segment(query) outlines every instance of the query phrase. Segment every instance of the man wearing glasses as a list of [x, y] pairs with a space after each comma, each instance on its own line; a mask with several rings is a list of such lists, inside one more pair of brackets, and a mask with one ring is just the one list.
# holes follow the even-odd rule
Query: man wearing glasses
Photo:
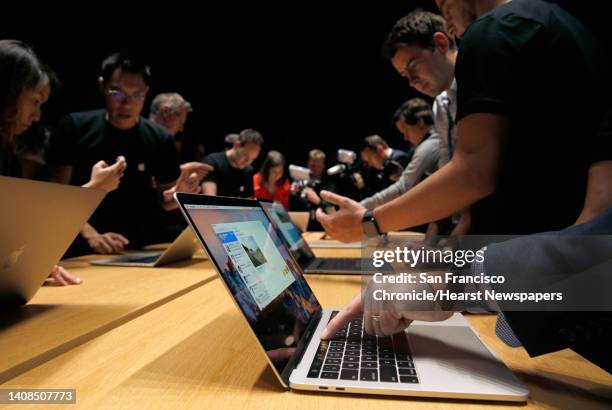
[[71, 253], [119, 253], [127, 247], [138, 248], [146, 244], [172, 240], [164, 235], [159, 222], [163, 213], [176, 207], [171, 195], [176, 191], [199, 192], [198, 182], [212, 168], [203, 164], [189, 163], [179, 167], [177, 151], [172, 137], [168, 131], [141, 116], [151, 80], [151, 74], [149, 66], [138, 60], [126, 55], [115, 53], [104, 60], [99, 82], [105, 101], [105, 109], [69, 114], [61, 120], [52, 139], [49, 156], [52, 167], [52, 179], [56, 182], [82, 185], [81, 181], [88, 178], [92, 164], [102, 159], [112, 164], [119, 156], [124, 156], [128, 164], [119, 188], [107, 196], [83, 229], [71, 249]]

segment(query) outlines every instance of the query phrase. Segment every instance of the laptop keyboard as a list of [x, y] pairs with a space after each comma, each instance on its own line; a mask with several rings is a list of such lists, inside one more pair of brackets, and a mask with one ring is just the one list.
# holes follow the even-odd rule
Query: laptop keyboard
[[[354, 319], [337, 333], [332, 340], [321, 341], [308, 373], [307, 378], [335, 379], [356, 381], [406, 383], [414, 384], [418, 383], [417, 375], [405, 334], [401, 333], [390, 337], [378, 337], [365, 333], [361, 317]], [[339, 312], [333, 311], [330, 320]]]
[[160, 257], [159, 253], [154, 255], [146, 256], [135, 258], [131, 258], [130, 257], [129, 262], [140, 263], [154, 263]]
[[361, 264], [362, 260], [358, 258], [349, 258], [345, 259], [341, 258], [322, 258], [316, 269], [325, 270], [341, 270], [354, 271], [359, 272], [361, 269]]

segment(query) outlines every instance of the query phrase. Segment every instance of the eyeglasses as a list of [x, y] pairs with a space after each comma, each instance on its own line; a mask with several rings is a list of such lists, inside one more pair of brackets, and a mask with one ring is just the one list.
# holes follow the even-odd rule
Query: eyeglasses
[[142, 93], [131, 95], [120, 90], [111, 88], [106, 91], [107, 95], [115, 100], [119, 101], [142, 102], [146, 99], [146, 93]]

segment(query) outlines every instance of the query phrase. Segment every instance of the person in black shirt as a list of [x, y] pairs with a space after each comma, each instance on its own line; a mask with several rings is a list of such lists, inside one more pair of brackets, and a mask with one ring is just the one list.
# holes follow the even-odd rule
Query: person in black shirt
[[209, 165], [214, 168], [214, 171], [209, 173], [204, 179], [202, 185], [202, 193], [206, 195], [216, 195], [221, 196], [251, 198], [254, 197], [253, 184], [253, 175], [254, 171], [251, 165], [259, 155], [264, 141], [260, 133], [251, 129], [246, 129], [241, 131], [238, 138], [233, 144], [232, 148], [222, 152], [213, 153], [204, 158], [203, 163]]
[[99, 82], [105, 97], [106, 109], [70, 114], [61, 120], [51, 141], [48, 160], [52, 165], [52, 179], [57, 182], [79, 185], [87, 178], [88, 171], [94, 163], [100, 160], [111, 161], [120, 156], [124, 156], [128, 164], [119, 188], [106, 197], [81, 232], [82, 240], [77, 239], [71, 250], [72, 254], [89, 253], [92, 249], [99, 253], [118, 253], [126, 247], [139, 248], [147, 244], [167, 241], [173, 239], [165, 237], [160, 223], [162, 211], [177, 208], [172, 196], [175, 191], [199, 192], [198, 180], [211, 168], [201, 164], [185, 164], [180, 170], [176, 149], [171, 135], [163, 128], [140, 116], [148, 90], [151, 76], [149, 67], [142, 62], [121, 54], [113, 54], [104, 61]]
[[[454, 155], [449, 164], [404, 196], [375, 210], [373, 216], [379, 230], [385, 232], [446, 216], [472, 204], [472, 234], [514, 234], [525, 235], [541, 232], [588, 228], [586, 233], [610, 234], [609, 214], [604, 212], [612, 207], [612, 159], [610, 87], [610, 65], [603, 46], [587, 27], [559, 7], [539, 0], [436, 0], [448, 23], [449, 30], [462, 39], [456, 66], [456, 76], [458, 88], [457, 143]], [[597, 363], [606, 353], [604, 346], [609, 346], [610, 312], [575, 312], [569, 315], [564, 312], [505, 312], [506, 320], [516, 332], [530, 354], [535, 355], [569, 346]], [[350, 240], [363, 235], [362, 220], [365, 212], [356, 202], [323, 192], [322, 198], [341, 205], [340, 211], [330, 216], [319, 213], [318, 217], [330, 235], [343, 240]], [[331, 331], [368, 302], [356, 298], [345, 313], [333, 323]], [[511, 244], [499, 246], [498, 258], [515, 264], [517, 250]], [[441, 321], [443, 312], [417, 312], [412, 319]], [[534, 252], [535, 257], [520, 261], [531, 267], [543, 260]], [[595, 318], [605, 321], [597, 330], [586, 327]], [[412, 61], [393, 65], [407, 72]], [[560, 266], [559, 257], [546, 261], [552, 266]], [[529, 243], [527, 235], [514, 243]], [[534, 329], [545, 331], [541, 334], [533, 333]]]
[[[612, 143], [598, 129], [610, 104], [607, 98], [610, 89], [609, 62], [599, 42], [583, 24], [557, 6], [537, 0], [491, 1], [438, 0], [438, 4], [449, 24], [449, 30], [462, 38], [456, 66], [456, 76], [458, 87], [457, 143], [454, 156], [448, 164], [412, 190], [397, 199], [375, 209], [373, 213], [379, 227], [384, 232], [406, 228], [446, 217], [472, 204], [472, 234], [524, 234], [561, 229], [593, 218], [612, 205], [612, 195], [608, 188], [612, 183]], [[343, 240], [351, 240], [363, 234], [362, 220], [365, 210], [355, 202], [322, 193], [323, 199], [343, 203], [340, 211], [333, 215], [318, 215], [329, 234]], [[394, 61], [393, 65], [401, 72], [409, 70], [414, 61]]]
[[402, 172], [410, 161], [412, 154], [412, 150], [409, 154], [403, 151], [389, 147], [386, 141], [381, 137], [377, 135], [372, 135], [362, 139], [360, 150], [361, 159], [365, 166], [362, 177], [362, 182], [359, 188], [363, 197], [367, 197], [375, 193], [383, 190], [398, 180]]

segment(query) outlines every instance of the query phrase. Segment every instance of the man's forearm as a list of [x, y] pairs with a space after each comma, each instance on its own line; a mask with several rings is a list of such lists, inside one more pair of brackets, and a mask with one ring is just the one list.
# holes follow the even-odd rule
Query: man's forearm
[[395, 231], [420, 225], [442, 219], [462, 210], [492, 192], [491, 188], [481, 184], [477, 175], [469, 169], [468, 165], [454, 159], [448, 164], [406, 193], [392, 201], [375, 209], [374, 215], [381, 231], [388, 232]]
[[80, 232], [82, 237], [86, 239], [90, 239], [91, 237], [96, 236], [99, 234], [97, 230], [90, 224], [89, 223], [85, 223]]

